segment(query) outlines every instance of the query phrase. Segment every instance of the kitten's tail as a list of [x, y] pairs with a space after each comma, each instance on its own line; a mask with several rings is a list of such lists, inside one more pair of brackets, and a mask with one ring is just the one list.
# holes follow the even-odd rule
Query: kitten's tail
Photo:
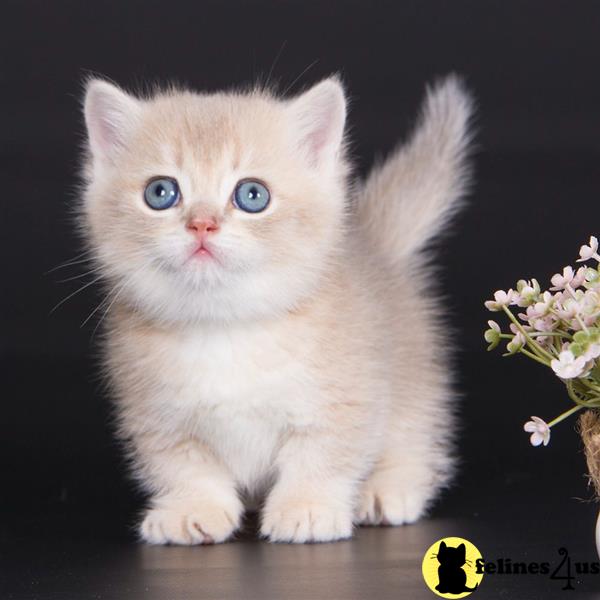
[[465, 193], [470, 179], [470, 170], [467, 159], [471, 137], [468, 127], [473, 111], [473, 101], [458, 77], [450, 75], [427, 90], [420, 119], [408, 143], [400, 147], [381, 165], [374, 169], [358, 193], [357, 209], [360, 226], [373, 244], [394, 264], [422, 250], [430, 239], [440, 232], [461, 205], [460, 200]]

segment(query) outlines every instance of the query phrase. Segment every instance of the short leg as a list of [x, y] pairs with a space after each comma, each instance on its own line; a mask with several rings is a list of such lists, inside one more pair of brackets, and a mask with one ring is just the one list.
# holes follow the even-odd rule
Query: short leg
[[233, 480], [225, 468], [198, 442], [187, 441], [175, 446], [164, 447], [154, 451], [140, 462], [142, 479], [153, 489], [154, 493], [140, 526], [140, 534], [143, 540], [152, 544], [179, 544], [186, 545], [219, 543], [229, 538], [239, 526], [244, 507], [237, 494]]
[[361, 471], [366, 465], [364, 451], [362, 458], [359, 442], [354, 449], [347, 444], [348, 438], [339, 432], [322, 431], [314, 434], [305, 433], [292, 435], [280, 452], [277, 461], [279, 477], [267, 498], [262, 517], [261, 533], [272, 542], [326, 542], [352, 537], [353, 514]]

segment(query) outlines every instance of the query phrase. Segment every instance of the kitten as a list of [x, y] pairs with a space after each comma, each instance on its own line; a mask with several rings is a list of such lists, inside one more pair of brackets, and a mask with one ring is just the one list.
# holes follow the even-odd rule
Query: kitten
[[457, 208], [467, 180], [466, 154], [471, 101], [456, 78], [450, 76], [428, 92], [420, 122], [408, 144], [398, 149], [363, 182], [350, 186], [344, 136], [346, 101], [341, 81], [331, 77], [291, 100], [263, 91], [205, 94], [174, 90], [139, 99], [102, 80], [89, 81], [84, 108], [89, 144], [82, 218], [83, 230], [108, 287], [105, 362], [114, 388], [120, 432], [130, 448], [135, 474], [152, 498], [140, 526], [141, 538], [150, 543], [196, 544], [224, 542], [238, 529], [248, 497], [262, 500], [261, 534], [271, 541], [300, 542], [337, 540], [352, 536], [353, 524], [398, 525], [418, 520], [453, 473], [454, 397], [436, 298], [423, 253]]

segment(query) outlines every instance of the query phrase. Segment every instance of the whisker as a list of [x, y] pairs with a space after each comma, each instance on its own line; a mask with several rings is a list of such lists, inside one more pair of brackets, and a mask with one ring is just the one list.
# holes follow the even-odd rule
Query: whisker
[[83, 328], [89, 321], [97, 311], [107, 304], [112, 294], [119, 285], [120, 284], [116, 284], [104, 297], [98, 304], [90, 313], [80, 325], [80, 328]]
[[108, 314], [110, 310], [115, 303], [119, 296], [125, 288], [130, 281], [131, 277], [123, 282], [117, 292], [97, 323], [92, 333], [91, 339], [94, 339], [96, 333], [98, 329]]
[[284, 40], [272, 63], [267, 76], [265, 84], [265, 87], [268, 87], [270, 83], [272, 74], [283, 51], [286, 46], [288, 40]]
[[293, 80], [291, 84], [287, 86], [281, 96], [285, 96], [289, 91], [307, 71], [311, 69], [313, 66], [319, 62], [319, 59], [316, 59], [311, 63]]
[[95, 283], [100, 280], [103, 276], [98, 276], [98, 277], [87, 283], [76, 290], [70, 294], [53, 307], [49, 314], [53, 314], [59, 307], [71, 298], [82, 291]]
[[[69, 266], [83, 263], [91, 260], [90, 255], [93, 251], [89, 250], [79, 254], [56, 266], [45, 272], [44, 274], [47, 275], [55, 271]], [[86, 256], [86, 258], [82, 257]]]
[[64, 283], [78, 279], [98, 272], [102, 270], [101, 266], [96, 268], [92, 269], [83, 273], [70, 277], [63, 279], [57, 281], [57, 283]]
[[[129, 284], [141, 271], [157, 261], [154, 257], [151, 259], [146, 261], [142, 264], [127, 278], [123, 281], [117, 289], [118, 284], [116, 284], [101, 303], [85, 321], [82, 326], [89, 320], [98, 309], [107, 302], [109, 303], [92, 332], [91, 339], [93, 340], [98, 329], [121, 294]], [[109, 300], [110, 295], [114, 295], [110, 301]]]

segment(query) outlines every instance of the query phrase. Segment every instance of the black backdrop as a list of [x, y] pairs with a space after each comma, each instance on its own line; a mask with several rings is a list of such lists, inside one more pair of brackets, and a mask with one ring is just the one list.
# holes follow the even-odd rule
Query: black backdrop
[[585, 496], [578, 442], [570, 424], [558, 426], [548, 449], [532, 449], [520, 427], [532, 413], [549, 419], [569, 405], [565, 393], [552, 374], [520, 358], [506, 359], [486, 354], [481, 334], [488, 316], [482, 305], [493, 289], [508, 287], [520, 277], [538, 276], [542, 282], [577, 256], [578, 247], [593, 233], [599, 234], [600, 157], [600, 6], [597, 2], [521, 1], [283, 2], [155, 1], [43, 2], [7, 0], [3, 3], [0, 74], [2, 202], [1, 366], [0, 439], [1, 502], [9, 507], [98, 506], [124, 514], [139, 505], [123, 474], [119, 452], [110, 435], [108, 403], [95, 367], [94, 320], [79, 326], [99, 300], [91, 286], [49, 314], [53, 306], [87, 279], [59, 282], [82, 272], [77, 266], [45, 273], [80, 252], [69, 212], [75, 203], [83, 129], [80, 111], [82, 81], [90, 72], [104, 74], [131, 90], [143, 83], [174, 81], [207, 90], [252, 82], [268, 76], [295, 91], [333, 72], [341, 72], [352, 100], [350, 124], [358, 171], [364, 174], [377, 156], [391, 149], [412, 123], [426, 82], [453, 70], [464, 75], [478, 102], [476, 180], [470, 205], [439, 245], [437, 281], [441, 278], [459, 371], [463, 425], [460, 447], [464, 471], [448, 503], [460, 503], [462, 490], [491, 488], [501, 495], [501, 484], [516, 480], [535, 487], [537, 473], [553, 471], [565, 484], [542, 493]]

